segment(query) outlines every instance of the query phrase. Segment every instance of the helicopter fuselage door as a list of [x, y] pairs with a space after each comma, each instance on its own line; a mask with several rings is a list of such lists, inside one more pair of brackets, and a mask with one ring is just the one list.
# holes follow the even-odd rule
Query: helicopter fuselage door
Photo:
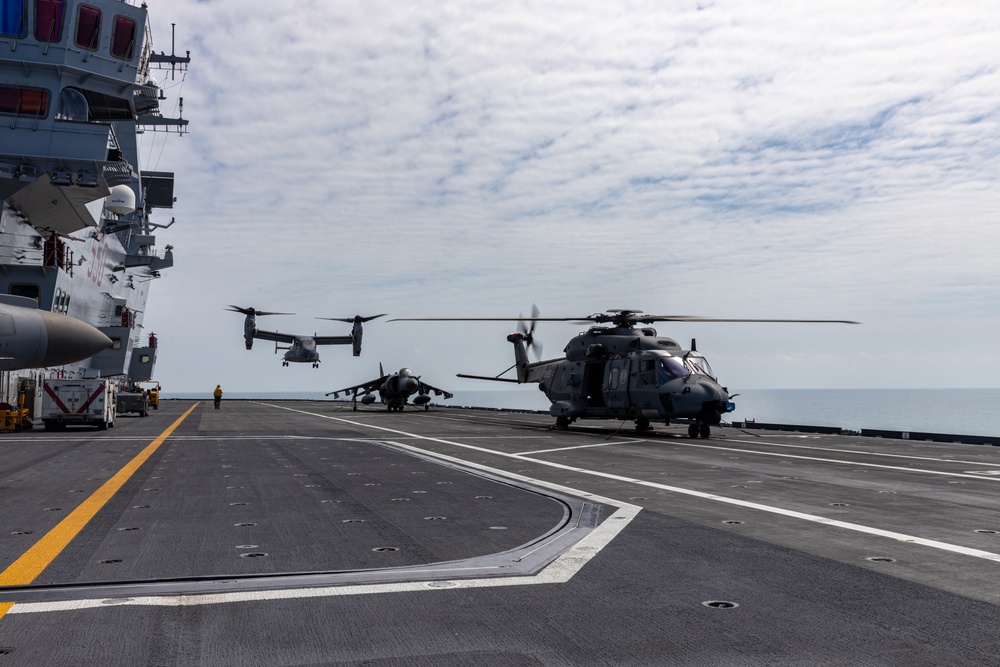
[[602, 360], [600, 361], [589, 361], [585, 364], [583, 389], [586, 400], [586, 404], [588, 408], [603, 408], [605, 405], [603, 387], [605, 375], [605, 368], [606, 362]]
[[631, 356], [609, 359], [606, 366], [605, 379], [603, 390], [606, 407], [613, 410], [626, 410], [630, 408], [629, 384], [630, 380]]

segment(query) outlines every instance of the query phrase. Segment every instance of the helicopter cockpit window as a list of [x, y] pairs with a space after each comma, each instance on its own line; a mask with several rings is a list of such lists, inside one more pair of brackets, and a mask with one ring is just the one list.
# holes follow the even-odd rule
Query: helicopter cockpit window
[[692, 373], [680, 360], [674, 357], [664, 357], [659, 360], [657, 368], [657, 383], [662, 384], [674, 379], [686, 377]]
[[688, 364], [693, 371], [707, 376], [713, 379], [716, 378], [708, 362], [704, 357], [696, 356], [689, 356], [686, 360]]
[[655, 385], [655, 371], [656, 361], [653, 359], [641, 359], [639, 362], [639, 379], [641, 384], [648, 385]]

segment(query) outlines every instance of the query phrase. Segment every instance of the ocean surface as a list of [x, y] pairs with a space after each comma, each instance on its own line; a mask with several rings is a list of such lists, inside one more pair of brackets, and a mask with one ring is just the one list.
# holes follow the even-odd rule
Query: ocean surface
[[[864, 428], [965, 435], [1000, 436], [1000, 389], [764, 389], [743, 391], [734, 400], [737, 409], [727, 417], [729, 422], [746, 420], [771, 423], [839, 427], [852, 430]], [[445, 405], [536, 410], [547, 411], [549, 404], [544, 395], [533, 386], [526, 386], [516, 390], [474, 391], [455, 392], [455, 396], [447, 401], [437, 398], [434, 402]], [[225, 399], [329, 400], [320, 392], [243, 393], [227, 390]], [[163, 398], [193, 398], [211, 400], [210, 392], [197, 393], [164, 393]]]

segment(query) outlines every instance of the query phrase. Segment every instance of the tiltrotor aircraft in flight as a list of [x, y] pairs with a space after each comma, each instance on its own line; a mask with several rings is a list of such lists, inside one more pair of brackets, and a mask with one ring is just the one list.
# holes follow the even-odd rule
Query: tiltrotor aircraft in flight
[[395, 373], [385, 374], [380, 362], [380, 377], [361, 384], [329, 392], [325, 395], [333, 395], [335, 399], [342, 393], [352, 395], [353, 410], [357, 411], [357, 399], [360, 391], [362, 404], [369, 405], [376, 401], [376, 391], [382, 403], [386, 405], [388, 411], [402, 411], [412, 395], [417, 394], [413, 399], [413, 405], [423, 405], [427, 411], [432, 392], [436, 397], [443, 395], [445, 399], [452, 398], [453, 394], [423, 382], [411, 369], [404, 367]]
[[[254, 338], [275, 342], [275, 354], [280, 349], [286, 350], [283, 359], [282, 365], [287, 366], [291, 363], [311, 363], [314, 368], [318, 368], [320, 359], [317, 347], [321, 345], [353, 345], [353, 356], [360, 356], [363, 332], [363, 323], [384, 316], [385, 314], [366, 317], [358, 315], [351, 318], [316, 318], [321, 319], [354, 323], [350, 335], [338, 336], [301, 335], [259, 330], [256, 325], [256, 316], [279, 315], [290, 315], [290, 313], [283, 313], [263, 311], [254, 308], [230, 305], [227, 310], [245, 314], [244, 335], [246, 349], [251, 351]], [[278, 343], [286, 343], [288, 347], [279, 347]]]
[[[687, 351], [672, 339], [658, 335], [655, 329], [646, 325], [656, 322], [688, 322], [857, 323], [840, 320], [727, 319], [688, 316], [650, 315], [634, 309], [615, 309], [585, 317], [563, 318], [541, 318], [536, 307], [531, 318], [520, 318], [519, 331], [506, 336], [514, 346], [515, 364], [495, 377], [459, 374], [460, 377], [521, 383], [536, 383], [551, 402], [550, 414], [556, 418], [556, 428], [566, 428], [576, 419], [601, 419], [634, 420], [637, 430], [649, 429], [652, 420], [688, 423], [688, 435], [693, 438], [709, 438], [712, 425], [721, 424], [722, 416], [736, 408], [728, 389], [721, 385], [705, 357], [697, 351], [695, 341]], [[564, 349], [564, 358], [529, 363], [528, 349], [534, 345], [533, 335], [535, 324], [540, 321], [567, 321], [593, 324], [588, 330], [573, 337]], [[397, 318], [413, 320], [512, 321], [516, 318]], [[499, 377], [511, 369], [516, 369], [516, 379]], [[529, 329], [523, 322], [533, 323]]]
[[82, 321], [66, 315], [38, 309], [35, 299], [11, 295], [0, 295], [0, 370], [12, 370], [61, 366], [88, 358], [111, 346], [112, 340], [96, 328]]

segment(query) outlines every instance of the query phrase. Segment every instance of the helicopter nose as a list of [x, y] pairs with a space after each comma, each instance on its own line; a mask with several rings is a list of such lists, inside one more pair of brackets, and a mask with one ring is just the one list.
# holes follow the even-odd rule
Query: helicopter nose
[[683, 406], [684, 411], [697, 412], [703, 410], [714, 413], [714, 406], [724, 405], [728, 398], [728, 393], [718, 384], [708, 380], [696, 380], [687, 384], [681, 394], [673, 399], [678, 407]]

